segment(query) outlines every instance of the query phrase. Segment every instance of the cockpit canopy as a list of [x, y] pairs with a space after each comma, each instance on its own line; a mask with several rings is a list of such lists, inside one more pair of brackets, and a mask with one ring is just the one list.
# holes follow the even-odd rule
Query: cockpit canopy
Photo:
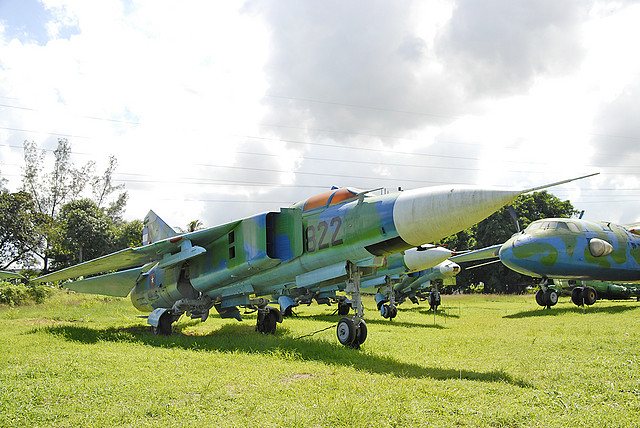
[[358, 194], [362, 192], [361, 190], [352, 188], [341, 188], [333, 187], [331, 190], [312, 196], [306, 200], [295, 204], [294, 207], [301, 207], [304, 212], [318, 208], [324, 208], [342, 203], [355, 198]]
[[552, 230], [557, 229], [570, 231], [576, 233], [580, 233], [581, 231], [579, 227], [574, 223], [570, 221], [564, 221], [560, 219], [547, 219], [543, 220], [539, 220], [532, 223], [525, 229], [525, 232], [528, 233], [535, 230]]

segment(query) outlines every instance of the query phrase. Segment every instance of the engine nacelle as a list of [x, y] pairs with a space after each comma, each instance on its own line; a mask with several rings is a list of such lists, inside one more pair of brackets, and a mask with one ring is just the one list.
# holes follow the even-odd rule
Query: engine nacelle
[[139, 310], [145, 312], [150, 312], [157, 308], [171, 308], [178, 301], [182, 299], [193, 299], [197, 298], [199, 294], [192, 286], [189, 278], [189, 268], [185, 265], [162, 269], [156, 265], [141, 276], [131, 293], [131, 300], [133, 305]]

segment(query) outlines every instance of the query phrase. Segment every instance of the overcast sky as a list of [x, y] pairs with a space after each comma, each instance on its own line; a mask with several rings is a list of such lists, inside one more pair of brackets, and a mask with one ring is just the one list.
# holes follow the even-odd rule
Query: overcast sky
[[199, 218], [208, 226], [289, 205], [335, 185], [370, 189], [379, 187], [407, 189], [446, 183], [531, 187], [597, 171], [600, 175], [550, 192], [570, 201], [590, 219], [628, 223], [640, 221], [640, 59], [637, 43], [640, 38], [640, 2], [632, 1], [483, 0], [421, 1], [166, 1], [0, 0], [0, 174], [13, 192], [21, 187], [24, 140], [35, 141], [51, 161], [58, 137], [70, 140], [76, 167], [95, 160], [100, 171], [112, 154], [119, 162], [115, 177], [130, 193], [125, 219], [142, 219], [151, 208], [175, 228]]

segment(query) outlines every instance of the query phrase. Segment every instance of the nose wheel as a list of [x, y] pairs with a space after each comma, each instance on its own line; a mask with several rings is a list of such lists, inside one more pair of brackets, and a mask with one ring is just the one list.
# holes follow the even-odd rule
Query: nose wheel
[[339, 322], [337, 328], [337, 335], [339, 342], [343, 345], [357, 349], [359, 349], [361, 344], [366, 340], [367, 334], [367, 327], [364, 320], [360, 320], [357, 326], [353, 318], [344, 317]]
[[361, 273], [358, 267], [348, 261], [347, 270], [346, 293], [351, 295], [351, 305], [355, 312], [355, 317], [344, 317], [339, 321], [336, 331], [338, 340], [341, 344], [352, 348], [359, 349], [361, 344], [366, 340], [367, 334], [367, 326], [363, 319], [364, 311], [360, 291], [360, 279]]

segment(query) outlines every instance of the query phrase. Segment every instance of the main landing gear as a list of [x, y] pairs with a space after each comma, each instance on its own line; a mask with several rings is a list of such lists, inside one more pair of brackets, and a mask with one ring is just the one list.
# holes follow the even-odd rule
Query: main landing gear
[[594, 304], [597, 300], [597, 292], [593, 287], [589, 286], [578, 286], [572, 289], [571, 298], [571, 302], [578, 306], [582, 306], [587, 305], [589, 306]]
[[553, 289], [548, 286], [549, 282], [549, 278], [543, 278], [540, 284], [540, 289], [536, 293], [535, 297], [536, 301], [539, 305], [544, 307], [549, 308], [557, 304], [558, 300], [558, 295], [557, 291]]
[[386, 319], [394, 319], [397, 315], [397, 307], [395, 303], [395, 299], [394, 280], [386, 276], [385, 279], [385, 286], [376, 294], [375, 298], [377, 305], [379, 311], [382, 317]]
[[275, 334], [277, 323], [282, 323], [283, 319], [282, 313], [276, 308], [268, 306], [269, 300], [267, 299], [258, 299], [251, 301], [252, 305], [257, 306], [258, 310], [256, 329], [256, 331], [265, 334]]
[[352, 348], [359, 349], [361, 344], [366, 340], [367, 334], [367, 327], [363, 318], [364, 312], [360, 291], [360, 281], [361, 273], [357, 266], [347, 261], [347, 278], [345, 292], [351, 295], [351, 306], [355, 311], [355, 317], [343, 317], [339, 322], [337, 326], [337, 338], [341, 344]]

